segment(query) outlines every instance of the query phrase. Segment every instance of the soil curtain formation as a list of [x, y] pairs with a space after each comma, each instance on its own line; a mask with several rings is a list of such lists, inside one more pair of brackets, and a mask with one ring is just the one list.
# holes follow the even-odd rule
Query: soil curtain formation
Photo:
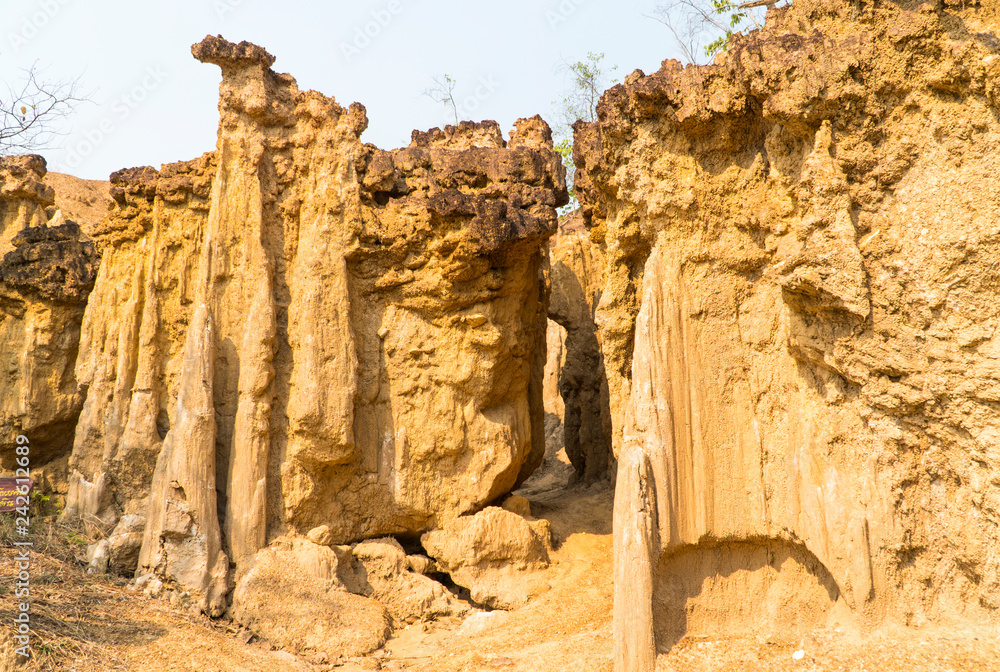
[[69, 470], [67, 515], [83, 516], [109, 530], [112, 565], [184, 587], [214, 616], [236, 595], [242, 620], [267, 625], [265, 587], [285, 560], [305, 568], [318, 604], [365, 611], [373, 625], [353, 645], [383, 642], [389, 617], [381, 606], [323, 593], [331, 581], [405, 614], [418, 593], [443, 614], [461, 607], [407, 568], [431, 566], [389, 537], [425, 541], [444, 568], [488, 603], [508, 608], [535, 598], [548, 557], [548, 528], [524, 502], [493, 508], [561, 447], [584, 484], [614, 476], [615, 670], [645, 672], [683, 636], [706, 631], [793, 638], [819, 626], [993, 622], [998, 604], [997, 413], [996, 175], [1000, 173], [1000, 4], [810, 1], [770, 9], [765, 28], [734, 39], [712, 65], [697, 67], [666, 60], [656, 73], [634, 72], [602, 96], [597, 122], [575, 125], [574, 158], [580, 212], [559, 222], [555, 210], [567, 201], [565, 172], [541, 118], [520, 119], [506, 141], [493, 121], [414, 132], [410, 146], [388, 152], [361, 141], [366, 110], [297, 87], [262, 47], [210, 37], [192, 48], [196, 58], [222, 69], [217, 149], [189, 162], [115, 172], [108, 217], [82, 229], [55, 212], [41, 157], [17, 157], [0, 163], [0, 332], [9, 385], [0, 390], [0, 422]]

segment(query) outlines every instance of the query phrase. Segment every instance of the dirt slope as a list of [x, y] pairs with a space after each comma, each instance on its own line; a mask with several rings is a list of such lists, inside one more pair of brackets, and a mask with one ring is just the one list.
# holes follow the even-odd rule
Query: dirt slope
[[106, 215], [110, 185], [109, 181], [88, 180], [61, 173], [48, 172], [43, 181], [55, 190], [56, 207], [62, 210], [64, 217], [77, 222], [88, 237]]

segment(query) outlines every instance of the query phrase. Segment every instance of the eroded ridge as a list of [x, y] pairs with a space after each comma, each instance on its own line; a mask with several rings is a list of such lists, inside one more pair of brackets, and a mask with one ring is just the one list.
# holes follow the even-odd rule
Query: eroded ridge
[[[780, 569], [816, 599], [801, 611], [834, 610], [863, 624], [994, 619], [1000, 567], [991, 549], [999, 540], [990, 484], [1000, 473], [995, 447], [997, 306], [994, 300], [998, 157], [997, 4], [878, 4], [862, 8], [831, 0], [771, 9], [764, 30], [736, 38], [711, 66], [685, 68], [671, 60], [650, 76], [637, 70], [601, 98], [598, 123], [576, 127], [577, 192], [592, 236], [605, 246], [606, 268], [597, 315], [610, 395], [619, 478], [644, 496], [618, 499], [616, 534], [634, 556], [651, 549], [649, 577], [620, 585], [622, 610], [655, 608], [648, 618], [661, 618], [666, 568], [703, 567], [701, 562], [660, 561], [688, 549], [732, 570], [730, 551], [744, 557], [747, 572], [771, 572], [746, 545], [791, 557]], [[723, 631], [751, 607], [714, 612]], [[701, 604], [711, 603], [713, 586], [731, 596], [731, 584], [707, 579]], [[649, 669], [636, 657], [620, 648], [619, 669]], [[663, 650], [678, 623], [656, 624]], [[642, 614], [616, 613], [618, 628]], [[699, 628], [712, 619], [710, 610], [698, 612]], [[763, 577], [745, 585], [775, 586]], [[767, 601], [752, 589], [745, 599]]]
[[109, 527], [140, 522], [145, 531], [139, 570], [156, 572], [203, 596], [204, 610], [214, 614], [224, 607], [226, 559], [239, 568], [273, 539], [325, 526], [324, 540], [338, 544], [391, 533], [419, 533], [483, 506], [522, 482], [540, 462], [544, 449], [541, 391], [547, 294], [543, 273], [546, 240], [556, 230], [556, 208], [567, 201], [564, 171], [547, 126], [539, 117], [520, 120], [506, 142], [494, 121], [414, 133], [411, 146], [386, 152], [359, 140], [368, 122], [362, 105], [343, 106], [315, 91], [299, 91], [293, 78], [270, 70], [274, 59], [258, 46], [210, 37], [192, 48], [195, 58], [221, 67], [219, 140], [216, 150], [190, 162], [120, 171], [112, 176], [112, 208], [104, 227], [94, 234], [104, 257], [85, 320], [77, 375], [89, 392], [76, 434], [69, 514], [96, 517]]

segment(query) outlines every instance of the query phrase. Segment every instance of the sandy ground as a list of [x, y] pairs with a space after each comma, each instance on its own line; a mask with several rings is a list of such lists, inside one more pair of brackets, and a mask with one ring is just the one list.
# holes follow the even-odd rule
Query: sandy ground
[[[87, 575], [78, 559], [82, 548], [74, 532], [51, 523], [35, 536], [32, 572], [32, 641], [35, 658], [27, 665], [14, 666], [8, 633], [14, 614], [14, 552], [9, 546], [10, 520], [0, 520], [3, 543], [0, 552], [0, 623], [5, 634], [0, 649], [0, 672], [44, 670], [157, 672], [167, 670], [214, 672], [273, 670], [309, 671], [408, 670], [415, 672], [465, 672], [498, 670], [508, 672], [611, 671], [612, 540], [611, 533], [612, 490], [607, 486], [566, 486], [569, 469], [559, 462], [528, 483], [520, 493], [530, 499], [534, 515], [551, 520], [556, 550], [545, 577], [551, 588], [533, 602], [515, 611], [478, 612], [464, 621], [453, 619], [403, 626], [384, 648], [364, 658], [328, 661], [296, 657], [273, 647], [225, 619], [211, 620], [128, 588], [127, 580]], [[887, 630], [865, 636], [831, 629], [819, 630], [793, 645], [775, 643], [754, 637], [714, 637], [710, 634], [686, 637], [658, 658], [658, 671], [799, 670], [895, 672], [961, 670], [1000, 670], [997, 629], [985, 628]]]

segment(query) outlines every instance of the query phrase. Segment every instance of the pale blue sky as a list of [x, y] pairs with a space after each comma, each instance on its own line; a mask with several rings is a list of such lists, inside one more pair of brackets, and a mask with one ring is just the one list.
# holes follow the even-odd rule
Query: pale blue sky
[[411, 131], [452, 122], [442, 105], [422, 95], [434, 76], [449, 72], [457, 81], [456, 98], [470, 103], [462, 118], [498, 120], [506, 135], [516, 118], [537, 113], [552, 121], [554, 105], [571, 83], [558, 64], [584, 59], [588, 51], [606, 53], [605, 64], [618, 66], [618, 79], [637, 68], [653, 73], [664, 58], [681, 58], [665, 26], [642, 15], [651, 12], [655, 0], [514, 0], [507, 2], [428, 0], [288, 1], [236, 0], [3, 0], [5, 17], [0, 40], [0, 79], [17, 79], [20, 69], [36, 66], [50, 81], [80, 75], [81, 89], [90, 93], [90, 102], [78, 106], [62, 127], [58, 147], [41, 151], [53, 170], [101, 180], [118, 168], [191, 159], [216, 146], [218, 68], [194, 61], [189, 47], [207, 34], [220, 34], [232, 41], [248, 40], [266, 47], [277, 59], [273, 69], [295, 75], [301, 89], [315, 88], [346, 106], [356, 100], [366, 106], [370, 123], [362, 139], [388, 149], [408, 144]]

